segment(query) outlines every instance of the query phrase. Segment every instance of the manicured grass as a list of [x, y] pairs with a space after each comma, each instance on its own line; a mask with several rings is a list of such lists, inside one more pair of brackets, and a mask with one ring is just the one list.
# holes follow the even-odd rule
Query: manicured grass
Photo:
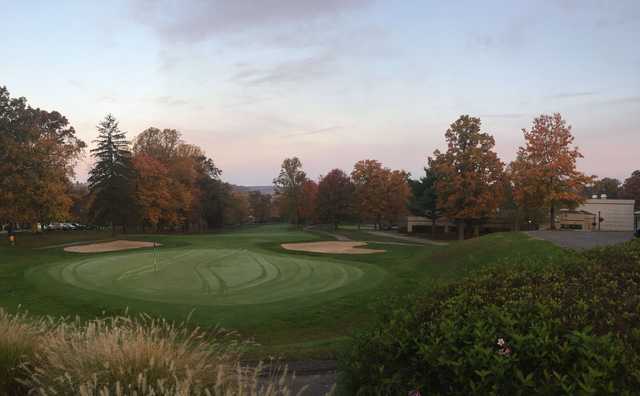
[[[183, 320], [190, 315], [192, 323], [205, 326], [218, 325], [234, 329], [264, 345], [256, 354], [283, 354], [291, 358], [331, 358], [353, 329], [368, 325], [372, 319], [372, 307], [391, 296], [408, 294], [459, 279], [470, 271], [515, 257], [540, 257], [561, 254], [562, 250], [544, 241], [533, 240], [520, 233], [496, 234], [447, 246], [407, 246], [382, 244], [385, 238], [376, 238], [381, 244], [372, 243], [370, 247], [384, 249], [387, 253], [355, 256], [317, 254], [286, 251], [280, 247], [280, 243], [320, 240], [327, 237], [278, 226], [253, 226], [219, 233], [187, 235], [128, 235], [121, 238], [162, 242], [157, 269], [152, 249], [84, 255], [64, 252], [62, 248], [38, 249], [43, 246], [58, 245], [79, 240], [111, 239], [108, 233], [57, 233], [41, 236], [20, 235], [18, 247], [9, 247], [4, 240], [0, 246], [0, 305], [14, 311], [19, 305], [35, 314], [79, 316], [89, 318], [106, 314], [119, 314], [127, 309], [131, 312], [144, 312], [174, 320]], [[351, 236], [365, 236], [351, 232]]]

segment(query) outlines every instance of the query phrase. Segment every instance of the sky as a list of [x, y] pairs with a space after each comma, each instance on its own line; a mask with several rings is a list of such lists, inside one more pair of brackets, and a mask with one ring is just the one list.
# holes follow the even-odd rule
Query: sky
[[[575, 142], [584, 155], [578, 166], [586, 173], [623, 179], [640, 166], [640, 0], [458, 1], [293, 0], [71, 1], [24, 1], [0, 0], [0, 85], [6, 86], [13, 97], [25, 96], [33, 107], [62, 112], [76, 129], [79, 137], [91, 145], [96, 136], [96, 125], [111, 112], [131, 139], [148, 127], [179, 129], [187, 142], [200, 145], [222, 170], [225, 181], [243, 185], [270, 185], [285, 157], [299, 156], [308, 175], [315, 178], [336, 167], [350, 171], [357, 160], [375, 158], [390, 168], [406, 170], [419, 177], [430, 154], [445, 147], [444, 132], [461, 113], [482, 118], [483, 131], [495, 136], [497, 152], [505, 163], [511, 161], [523, 141], [522, 128], [529, 128], [535, 116], [559, 112], [572, 125]], [[76, 167], [77, 180], [85, 180], [92, 160], [87, 152]]]

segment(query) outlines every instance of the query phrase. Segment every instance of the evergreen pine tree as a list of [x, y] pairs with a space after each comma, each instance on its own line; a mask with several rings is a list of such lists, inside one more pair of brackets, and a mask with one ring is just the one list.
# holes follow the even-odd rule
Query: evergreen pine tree
[[98, 131], [98, 137], [94, 142], [98, 146], [90, 151], [96, 162], [90, 172], [89, 183], [89, 189], [94, 198], [92, 208], [94, 219], [99, 223], [110, 225], [115, 233], [114, 225], [121, 224], [126, 232], [127, 217], [132, 213], [132, 202], [134, 171], [129, 143], [126, 139], [126, 133], [119, 129], [117, 120], [109, 113], [97, 127]]

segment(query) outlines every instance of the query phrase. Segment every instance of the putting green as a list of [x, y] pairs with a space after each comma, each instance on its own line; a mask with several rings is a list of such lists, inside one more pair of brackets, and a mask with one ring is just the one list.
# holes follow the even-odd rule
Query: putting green
[[175, 303], [211, 306], [267, 303], [323, 293], [360, 284], [364, 274], [362, 265], [356, 266], [336, 261], [309, 258], [299, 255], [286, 255], [259, 253], [243, 249], [162, 249], [157, 257], [152, 251], [96, 256], [82, 260], [62, 263], [40, 269], [61, 282], [85, 289], [118, 296], [158, 302]]

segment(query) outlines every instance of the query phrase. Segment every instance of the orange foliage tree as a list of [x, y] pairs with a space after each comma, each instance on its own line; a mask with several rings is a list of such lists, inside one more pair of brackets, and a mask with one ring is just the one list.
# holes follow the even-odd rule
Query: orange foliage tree
[[574, 137], [571, 132], [571, 128], [558, 112], [553, 115], [542, 115], [534, 119], [531, 131], [523, 130], [525, 145], [519, 148], [517, 157], [510, 167], [510, 177], [513, 184], [514, 198], [519, 207], [549, 208], [549, 220], [551, 229], [555, 229], [555, 215], [556, 207], [560, 204], [574, 206], [584, 201], [582, 193], [587, 185], [593, 181], [593, 176], [588, 176], [577, 170], [576, 165], [577, 158], [583, 158], [577, 147], [573, 146]]
[[359, 221], [373, 221], [377, 226], [381, 226], [385, 205], [385, 184], [384, 169], [379, 161], [375, 160], [361, 160], [355, 164], [351, 176], [355, 189], [355, 198], [354, 202]]
[[0, 86], [0, 222], [17, 223], [31, 223], [33, 227], [39, 222], [67, 220], [72, 201], [69, 195], [71, 185], [69, 180], [73, 175], [73, 167], [85, 144], [76, 137], [75, 131], [64, 116], [54, 110], [50, 112], [29, 106], [25, 98], [11, 98], [7, 88]]
[[143, 232], [144, 230], [144, 224], [148, 223], [155, 231], [161, 221], [170, 222], [173, 218], [172, 212], [174, 204], [170, 190], [171, 184], [167, 167], [161, 162], [149, 155], [142, 153], [138, 153], [133, 159], [133, 164], [136, 171], [135, 194], [135, 200], [141, 217], [143, 221]]
[[409, 213], [408, 208], [408, 203], [412, 195], [411, 189], [408, 183], [409, 174], [407, 172], [400, 170], [393, 170], [385, 169], [384, 175], [385, 177], [385, 190], [383, 218], [389, 225], [401, 218]]
[[448, 145], [447, 151], [442, 153], [436, 149], [433, 158], [429, 158], [429, 164], [434, 170], [438, 176], [436, 187], [438, 198], [438, 206], [448, 218], [455, 221], [457, 225], [459, 239], [464, 239], [464, 228], [466, 224], [474, 224], [474, 235], [479, 235], [479, 225], [489, 217], [494, 214], [502, 200], [504, 181], [503, 163], [499, 159], [494, 150], [495, 143], [494, 139], [490, 134], [481, 132], [481, 122], [479, 118], [462, 115], [452, 124], [445, 134]]
[[361, 160], [355, 164], [351, 176], [355, 188], [354, 203], [360, 221], [373, 221], [379, 229], [384, 221], [390, 225], [408, 212], [407, 207], [411, 192], [408, 182], [408, 174], [403, 171], [390, 169], [382, 166], [381, 162], [374, 160]]
[[200, 229], [205, 228], [207, 224], [207, 219], [219, 222], [214, 218], [221, 218], [220, 222], [224, 222], [224, 205], [232, 205], [229, 191], [218, 178], [221, 172], [205, 154], [200, 147], [186, 143], [182, 140], [180, 132], [173, 129], [159, 129], [151, 127], [137, 136], [134, 142], [133, 150], [136, 156], [141, 155], [152, 158], [158, 163], [162, 164], [166, 174], [155, 176], [164, 178], [161, 182], [167, 184], [170, 197], [165, 203], [159, 223], [172, 229], [179, 225], [184, 231], [194, 226]]

